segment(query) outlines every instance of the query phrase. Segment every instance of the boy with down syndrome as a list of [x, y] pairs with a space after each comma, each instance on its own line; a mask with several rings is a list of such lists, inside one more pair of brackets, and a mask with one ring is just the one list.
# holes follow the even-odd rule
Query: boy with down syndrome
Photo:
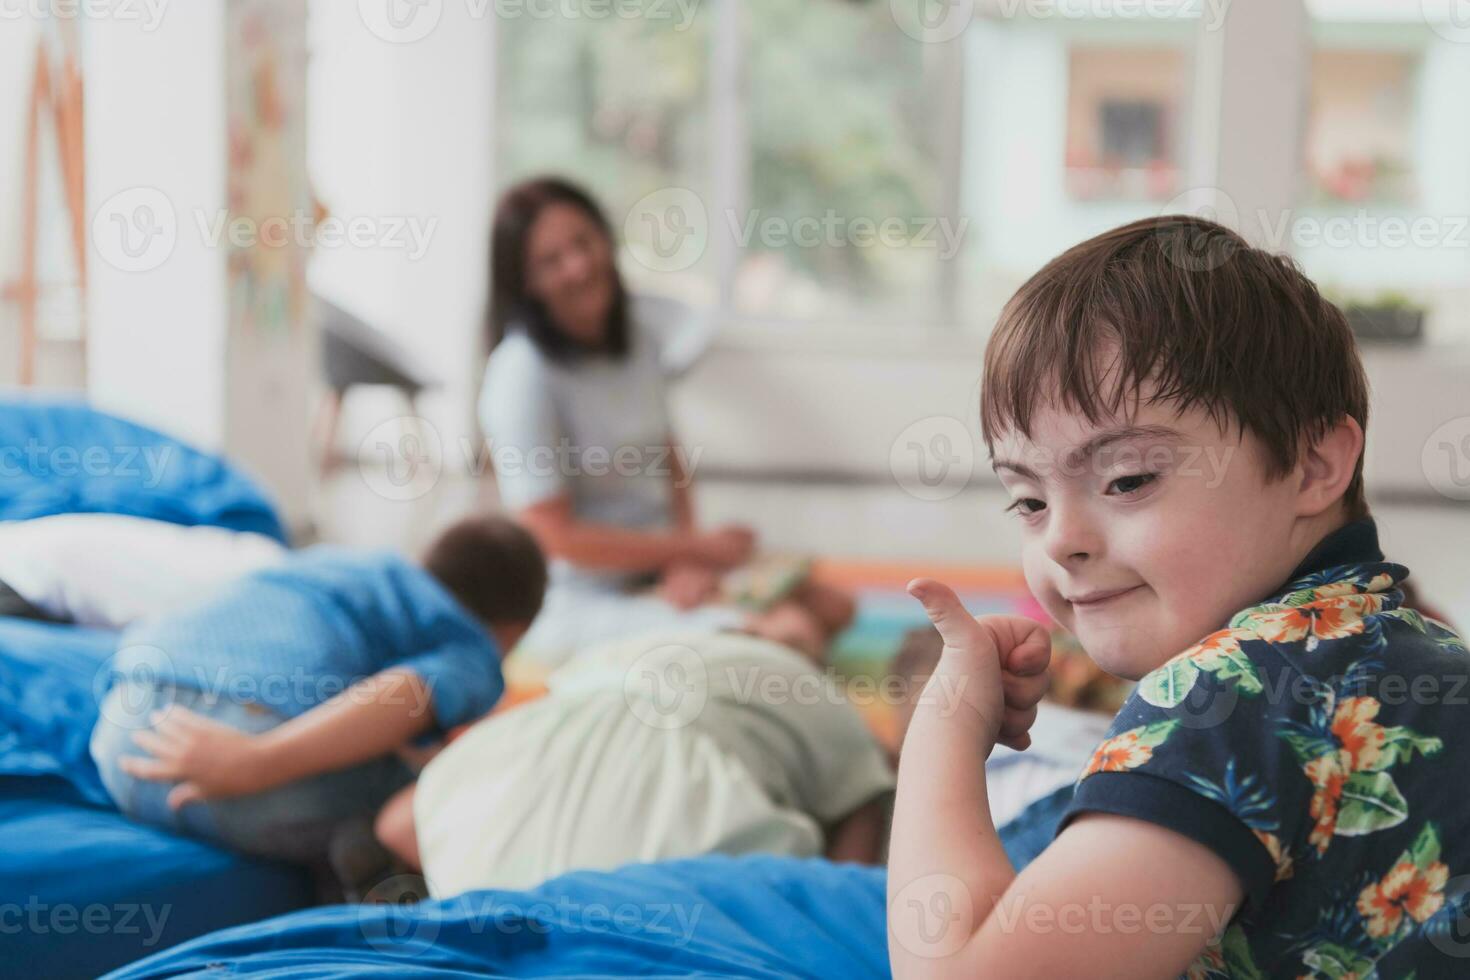
[[[901, 754], [888, 883], [890, 956], [896, 976], [1097, 977], [1450, 977], [1470, 972], [1462, 926], [1470, 848], [1465, 645], [1450, 629], [1403, 606], [1404, 566], [1384, 560], [1364, 497], [1362, 458], [1368, 401], [1366, 378], [1347, 322], [1288, 259], [1262, 252], [1213, 222], [1174, 215], [1131, 224], [1069, 249], [1026, 283], [1004, 309], [985, 358], [981, 429], [1022, 528], [1024, 573], [1035, 596], [1105, 670], [1140, 682], [1084, 771], [1052, 845], [1018, 874], [998, 842], [987, 799], [984, 760], [996, 743], [1024, 749], [1045, 681], [1049, 637], [1037, 623], [1014, 617], [969, 617], [948, 587], [928, 579], [910, 584], [946, 643], [934, 678], [967, 678], [965, 711], [919, 704]], [[1202, 456], [1229, 461], [1218, 472], [1197, 462]]]

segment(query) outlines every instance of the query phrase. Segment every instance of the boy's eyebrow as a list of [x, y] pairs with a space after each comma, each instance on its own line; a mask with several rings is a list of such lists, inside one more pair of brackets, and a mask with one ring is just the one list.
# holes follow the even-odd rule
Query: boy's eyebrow
[[[1064, 464], [1064, 468], [1073, 468], [1107, 445], [1121, 441], [1140, 438], [1178, 439], [1182, 436], [1177, 430], [1161, 425], [1145, 425], [1141, 426], [1126, 426], [1103, 431], [1095, 435], [1085, 443], [1067, 454]], [[1038, 477], [1032, 469], [1019, 462], [1003, 459], [993, 459], [992, 470], [1007, 469], [1027, 479], [1040, 482]]]

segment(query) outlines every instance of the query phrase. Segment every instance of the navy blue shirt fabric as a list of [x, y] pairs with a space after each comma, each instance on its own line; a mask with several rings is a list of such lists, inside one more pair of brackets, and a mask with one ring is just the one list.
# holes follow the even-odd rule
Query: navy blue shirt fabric
[[1470, 977], [1470, 940], [1459, 926], [1470, 884], [1470, 801], [1464, 789], [1470, 766], [1470, 662], [1464, 643], [1448, 627], [1402, 606], [1405, 567], [1384, 560], [1371, 518], [1345, 525], [1321, 542], [1277, 592], [1142, 679], [1085, 770], [1061, 827], [1083, 812], [1102, 812], [1145, 820], [1189, 837], [1219, 855], [1239, 875], [1246, 897], [1223, 937], [1191, 967], [1188, 977]]

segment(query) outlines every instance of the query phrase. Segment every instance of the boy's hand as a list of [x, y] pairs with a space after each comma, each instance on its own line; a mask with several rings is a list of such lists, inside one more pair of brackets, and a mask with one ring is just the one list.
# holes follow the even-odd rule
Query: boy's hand
[[959, 692], [963, 702], [974, 710], [984, 738], [986, 754], [997, 743], [1022, 751], [1030, 745], [1029, 729], [1036, 719], [1037, 705], [1050, 685], [1047, 670], [1051, 648], [1050, 633], [1040, 624], [1022, 616], [971, 617], [948, 586], [929, 578], [910, 581], [908, 591], [920, 601], [945, 644], [935, 676], [945, 673], [961, 678], [967, 686]]
[[152, 755], [152, 759], [126, 755], [119, 761], [123, 771], [135, 777], [155, 781], [179, 783], [169, 792], [168, 805], [175, 811], [191, 802], [250, 794], [267, 788], [265, 755], [261, 743], [255, 736], [175, 705], [166, 712], [155, 712], [151, 719], [154, 728], [135, 732], [133, 741]]

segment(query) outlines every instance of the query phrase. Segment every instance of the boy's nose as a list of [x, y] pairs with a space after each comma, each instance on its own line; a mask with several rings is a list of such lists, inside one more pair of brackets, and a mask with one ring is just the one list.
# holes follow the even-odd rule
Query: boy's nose
[[1048, 556], [1059, 565], [1072, 566], [1097, 557], [1102, 550], [1101, 539], [1093, 522], [1089, 520], [1082, 508], [1049, 506], [1045, 545]]

